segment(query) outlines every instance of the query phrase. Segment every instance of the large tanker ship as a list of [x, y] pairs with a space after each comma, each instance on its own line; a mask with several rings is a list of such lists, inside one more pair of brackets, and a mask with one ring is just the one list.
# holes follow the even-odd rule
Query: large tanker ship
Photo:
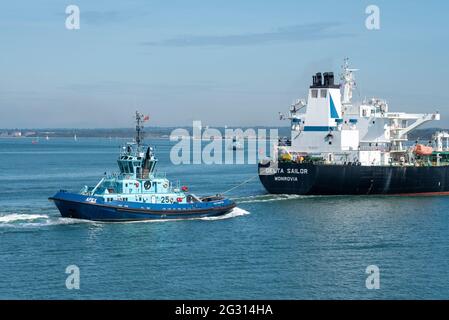
[[357, 103], [352, 103], [352, 93], [355, 87], [354, 73], [357, 69], [350, 69], [346, 59], [341, 76], [342, 84], [335, 84], [333, 72], [319, 73], [313, 76], [313, 82], [309, 89], [307, 101], [299, 100], [290, 107], [289, 116], [280, 115], [282, 119], [289, 119], [291, 126], [291, 139], [275, 146], [274, 158], [260, 160], [259, 165], [259, 176], [262, 183], [269, 193], [286, 194], [319, 195], [395, 194], [404, 195], [449, 194], [449, 132], [438, 131], [424, 144], [409, 142], [407, 136], [411, 131], [428, 122], [440, 119], [440, 113], [412, 114], [401, 112], [390, 112], [385, 100], [374, 98]]

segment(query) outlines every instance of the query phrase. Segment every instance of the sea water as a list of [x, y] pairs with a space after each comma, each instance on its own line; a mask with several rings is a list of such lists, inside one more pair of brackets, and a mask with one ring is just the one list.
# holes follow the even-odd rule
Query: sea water
[[[397, 298], [424, 299], [449, 297], [449, 197], [318, 196], [268, 195], [256, 177], [258, 168], [255, 164], [235, 165], [171, 165], [169, 155], [172, 143], [167, 140], [152, 140], [159, 161], [158, 170], [167, 172], [168, 179], [178, 179], [194, 193], [200, 195], [220, 193], [248, 180], [250, 181], [226, 194], [238, 203], [238, 208], [226, 216], [186, 221], [159, 221], [132, 223], [100, 223], [61, 218], [53, 203], [46, 199], [60, 189], [78, 191], [84, 184], [95, 185], [105, 172], [115, 172], [118, 150], [124, 140], [83, 138], [77, 140], [58, 138], [31, 143], [31, 139], [0, 139], [0, 299], [303, 299], [376, 299]], [[368, 289], [366, 268], [372, 265], [379, 267], [379, 289]], [[68, 289], [66, 268], [73, 265], [79, 268], [79, 289]]]

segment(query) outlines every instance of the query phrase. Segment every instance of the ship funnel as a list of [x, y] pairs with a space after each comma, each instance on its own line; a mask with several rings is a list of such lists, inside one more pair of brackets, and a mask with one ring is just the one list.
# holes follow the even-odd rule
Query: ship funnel
[[333, 72], [327, 72], [323, 74], [324, 78], [324, 85], [325, 87], [334, 86], [334, 76]]
[[315, 73], [317, 74], [313, 76], [313, 83], [312, 87], [334, 87], [335, 85], [335, 80], [333, 72], [326, 72], [322, 74], [320, 73]]
[[320, 73], [315, 73], [317, 74], [313, 76], [313, 86], [322, 86], [322, 74]]

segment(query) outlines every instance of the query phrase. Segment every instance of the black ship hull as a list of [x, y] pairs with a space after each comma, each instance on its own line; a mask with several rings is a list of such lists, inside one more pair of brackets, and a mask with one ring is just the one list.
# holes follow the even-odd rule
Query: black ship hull
[[277, 166], [273, 162], [269, 163], [259, 163], [259, 177], [262, 184], [269, 193], [278, 194], [323, 195], [367, 195], [371, 194], [386, 195], [428, 195], [449, 194], [449, 166], [429, 166], [425, 167], [399, 166], [371, 166], [349, 165], [334, 165], [286, 162], [278, 162]]

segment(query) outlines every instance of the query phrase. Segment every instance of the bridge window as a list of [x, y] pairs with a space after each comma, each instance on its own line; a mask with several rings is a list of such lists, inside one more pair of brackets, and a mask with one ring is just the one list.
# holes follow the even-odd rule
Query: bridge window
[[129, 169], [128, 171], [128, 166], [126, 161], [120, 161], [119, 163], [119, 167], [121, 171], [121, 172], [126, 173], [128, 173]]
[[314, 89], [311, 91], [311, 94], [312, 98], [317, 98], [318, 96], [318, 90]]
[[321, 98], [326, 98], [327, 96], [327, 90], [320, 90], [320, 94]]

